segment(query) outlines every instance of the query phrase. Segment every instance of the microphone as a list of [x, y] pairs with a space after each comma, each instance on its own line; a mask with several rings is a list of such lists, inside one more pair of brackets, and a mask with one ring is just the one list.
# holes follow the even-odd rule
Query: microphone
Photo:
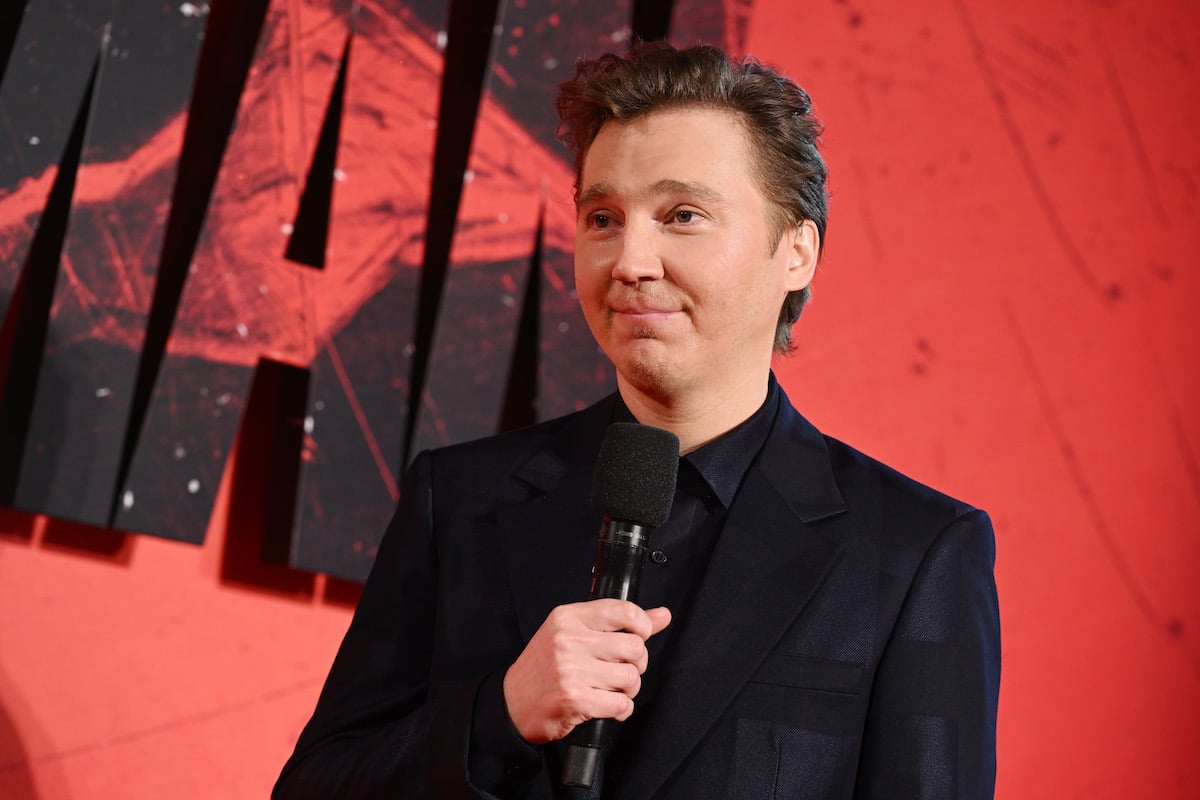
[[[591, 498], [592, 511], [602, 518], [589, 599], [614, 598], [636, 602], [652, 529], [667, 522], [673, 501], [679, 461], [679, 439], [669, 431], [634, 423], [613, 423], [607, 429], [596, 465]], [[567, 746], [561, 782], [564, 786], [590, 788], [594, 782], [601, 753], [608, 745], [619, 722], [612, 719], [592, 719], [575, 727], [566, 738]]]

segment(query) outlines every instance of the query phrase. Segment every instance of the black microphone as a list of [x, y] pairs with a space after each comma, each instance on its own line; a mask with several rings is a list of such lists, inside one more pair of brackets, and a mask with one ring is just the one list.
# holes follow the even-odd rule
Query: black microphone
[[[669, 431], [634, 423], [612, 423], [607, 430], [600, 451], [593, 482], [591, 501], [592, 510], [602, 519], [589, 599], [614, 598], [636, 602], [652, 529], [666, 523], [673, 503], [679, 460], [679, 439]], [[562, 785], [589, 788], [594, 784], [601, 752], [607, 747], [618, 724], [614, 719], [592, 719], [575, 727], [566, 738], [567, 748], [563, 766]]]

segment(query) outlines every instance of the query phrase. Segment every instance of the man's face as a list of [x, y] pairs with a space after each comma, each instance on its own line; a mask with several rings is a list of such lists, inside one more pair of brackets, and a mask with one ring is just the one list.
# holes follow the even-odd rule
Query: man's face
[[657, 111], [629, 122], [605, 123], [585, 155], [580, 175], [574, 273], [581, 307], [594, 337], [617, 369], [620, 380], [665, 403], [688, 396], [687, 392], [743, 386], [745, 381], [764, 382], [770, 362], [777, 319], [786, 293], [807, 286], [816, 262], [816, 231], [811, 222], [785, 231], [777, 247], [770, 230], [769, 206], [755, 178], [752, 145], [741, 123], [732, 113], [705, 107]]

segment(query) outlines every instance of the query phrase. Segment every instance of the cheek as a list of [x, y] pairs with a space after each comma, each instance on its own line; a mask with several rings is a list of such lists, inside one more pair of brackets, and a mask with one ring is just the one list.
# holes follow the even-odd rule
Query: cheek
[[784, 295], [778, 277], [768, 269], [767, 265], [760, 263], [749, 269], [743, 264], [714, 265], [714, 272], [724, 269], [724, 273], [717, 276], [720, 280], [712, 279], [704, 281], [702, 286], [695, 286], [696, 297], [704, 297], [708, 316], [729, 332], [740, 331], [758, 336], [758, 332], [768, 329], [773, 330]]
[[581, 301], [585, 301], [590, 291], [595, 286], [595, 270], [591, 267], [589, 262], [577, 246], [574, 261], [574, 278], [576, 290]]
[[585, 271], [577, 270], [576, 275], [575, 288], [578, 303], [585, 315], [590, 317], [596, 314], [603, 304], [606, 289], [595, 279], [594, 275]]
[[596, 286], [609, 276], [611, 272], [605, 265], [606, 256], [602, 245], [598, 243], [577, 239], [574, 252], [574, 268], [577, 285], [583, 285]]
[[585, 264], [577, 260], [575, 270], [575, 293], [578, 305], [589, 328], [595, 335], [598, 331], [604, 312], [605, 299], [608, 289], [607, 283], [599, 278], [596, 270], [590, 268]]

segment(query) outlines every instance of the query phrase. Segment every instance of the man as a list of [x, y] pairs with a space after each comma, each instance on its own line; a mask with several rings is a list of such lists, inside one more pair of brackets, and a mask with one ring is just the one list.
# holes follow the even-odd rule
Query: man
[[[421, 454], [408, 473], [400, 505], [316, 709], [276, 787], [276, 797], [957, 798], [992, 796], [999, 641], [992, 530], [984, 513], [923, 487], [819, 432], [797, 414], [769, 371], [773, 350], [786, 351], [818, 260], [825, 228], [825, 172], [807, 96], [791, 82], [754, 63], [733, 64], [718, 50], [653, 44], [583, 64], [559, 97], [564, 133], [577, 154], [576, 282], [581, 306], [595, 338], [616, 367], [619, 392], [585, 411], [492, 439]], [[598, 521], [587, 512], [592, 467], [607, 424], [630, 419], [677, 433], [682, 456], [672, 518], [653, 534], [654, 559], [641, 583], [641, 606], [619, 600], [576, 601], [586, 592]], [[623, 719], [592, 792], [560, 785], [564, 736], [585, 719]]]

